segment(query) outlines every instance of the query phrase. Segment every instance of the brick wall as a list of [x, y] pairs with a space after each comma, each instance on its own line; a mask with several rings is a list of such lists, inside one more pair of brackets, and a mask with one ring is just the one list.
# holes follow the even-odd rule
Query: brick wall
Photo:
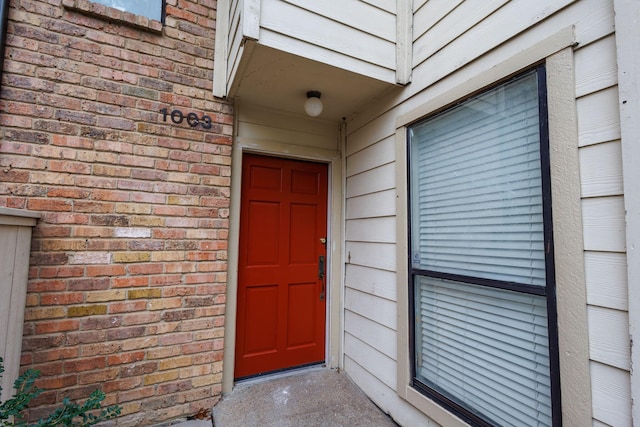
[[[42, 370], [39, 386], [46, 389], [31, 412], [32, 419], [48, 412], [65, 397], [80, 399], [99, 387], [108, 395], [105, 404], [119, 403], [124, 409], [116, 424], [124, 426], [150, 425], [210, 408], [219, 398], [221, 387], [232, 122], [232, 106], [211, 96], [216, 0], [167, 0], [166, 26], [82, 0], [11, 0], [0, 105], [0, 206], [39, 211], [43, 215], [34, 232], [24, 331], [22, 365]], [[192, 114], [190, 122], [171, 118], [173, 110]], [[197, 123], [205, 114], [212, 119], [209, 130]]]

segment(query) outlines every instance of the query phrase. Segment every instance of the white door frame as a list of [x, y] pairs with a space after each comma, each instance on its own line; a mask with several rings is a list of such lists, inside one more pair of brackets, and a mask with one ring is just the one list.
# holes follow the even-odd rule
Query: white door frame
[[331, 368], [341, 367], [342, 363], [341, 329], [342, 325], [341, 313], [343, 288], [341, 277], [343, 245], [342, 159], [338, 151], [251, 138], [234, 137], [232, 151], [230, 211], [228, 245], [228, 256], [224, 346], [222, 385], [223, 395], [232, 391], [234, 383], [237, 302], [238, 252], [239, 244], [242, 159], [245, 152], [302, 160], [314, 161], [328, 164], [328, 204], [327, 223], [328, 227], [327, 256], [327, 282], [326, 365]]

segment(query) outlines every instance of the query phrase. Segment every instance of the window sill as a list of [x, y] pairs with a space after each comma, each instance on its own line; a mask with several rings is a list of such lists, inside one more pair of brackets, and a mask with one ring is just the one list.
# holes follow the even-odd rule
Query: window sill
[[63, 0], [63, 5], [65, 9], [75, 11], [81, 13], [106, 19], [113, 22], [117, 22], [156, 33], [161, 33], [164, 25], [159, 21], [154, 20], [140, 15], [136, 15], [132, 13], [118, 10], [98, 3], [94, 3], [88, 0]]
[[468, 427], [471, 426], [463, 420], [459, 418], [454, 414], [450, 412], [409, 385], [407, 385], [404, 393], [401, 397], [437, 423], [444, 426], [453, 427]]

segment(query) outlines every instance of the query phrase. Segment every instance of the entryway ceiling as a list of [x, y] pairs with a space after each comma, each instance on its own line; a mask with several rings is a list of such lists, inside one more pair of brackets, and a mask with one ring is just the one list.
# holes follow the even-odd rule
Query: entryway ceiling
[[242, 104], [250, 104], [293, 114], [304, 115], [304, 106], [307, 91], [316, 90], [322, 93], [321, 97], [324, 107], [319, 119], [339, 122], [344, 117], [348, 118], [369, 105], [386, 91], [397, 86], [338, 68], [260, 45], [256, 45], [244, 69], [239, 71], [237, 88], [230, 93], [230, 97], [237, 99]]

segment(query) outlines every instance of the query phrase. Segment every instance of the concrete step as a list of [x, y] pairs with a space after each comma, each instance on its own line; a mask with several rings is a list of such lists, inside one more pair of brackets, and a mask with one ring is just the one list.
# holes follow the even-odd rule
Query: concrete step
[[307, 426], [340, 427], [395, 427], [393, 420], [383, 412], [343, 373], [324, 368], [314, 368], [284, 375], [241, 382], [214, 407], [212, 412], [214, 427], [303, 427]]

